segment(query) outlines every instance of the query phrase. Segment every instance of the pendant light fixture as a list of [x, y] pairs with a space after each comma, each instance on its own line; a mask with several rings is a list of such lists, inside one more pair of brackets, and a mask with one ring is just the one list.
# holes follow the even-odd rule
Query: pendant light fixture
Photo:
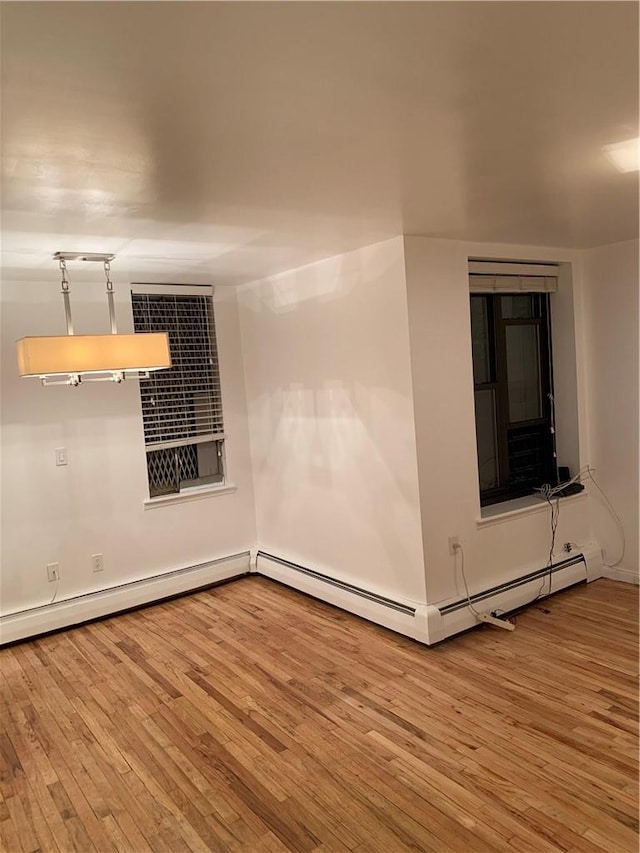
[[[110, 262], [116, 257], [111, 254], [58, 252], [52, 257], [59, 262], [67, 331], [67, 335], [51, 337], [24, 337], [16, 343], [19, 376], [40, 378], [43, 385], [67, 385], [76, 386], [85, 381], [105, 381], [122, 382], [126, 375], [169, 368], [171, 364], [168, 336], [166, 332], [118, 334], [115, 315], [113, 284], [110, 277]], [[107, 335], [74, 335], [70, 299], [70, 284], [66, 261], [102, 262], [106, 279], [106, 287], [111, 333]]]

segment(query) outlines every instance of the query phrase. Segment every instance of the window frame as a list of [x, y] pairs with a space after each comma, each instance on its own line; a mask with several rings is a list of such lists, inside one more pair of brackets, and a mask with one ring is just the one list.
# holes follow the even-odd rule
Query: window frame
[[[518, 430], [531, 429], [540, 431], [543, 448], [543, 476], [539, 485], [543, 482], [555, 483], [557, 479], [553, 396], [553, 363], [551, 325], [551, 307], [549, 293], [535, 291], [512, 291], [501, 290], [492, 292], [470, 292], [470, 314], [473, 299], [485, 299], [487, 307], [487, 329], [490, 371], [490, 380], [485, 382], [476, 382], [474, 368], [474, 401], [478, 391], [490, 390], [494, 393], [495, 407], [495, 437], [496, 441], [498, 486], [488, 489], [481, 489], [479, 480], [480, 504], [484, 506], [500, 503], [533, 494], [534, 485], [514, 486], [509, 483], [510, 471], [509, 437]], [[537, 326], [539, 361], [539, 383], [541, 398], [541, 417], [522, 421], [510, 421], [508, 390], [506, 328], [515, 325]], [[507, 318], [502, 315], [502, 297], [529, 294], [539, 307], [538, 315], [530, 318]], [[477, 422], [476, 424], [476, 449], [478, 441]]]
[[[147, 429], [149, 425], [145, 421], [144, 387], [142, 383], [146, 380], [162, 381], [162, 371], [140, 374], [139, 398], [141, 409], [141, 422], [145, 447], [145, 458], [147, 465], [147, 486], [149, 496], [144, 505], [171, 503], [215, 492], [228, 491], [235, 488], [229, 483], [227, 475], [226, 434], [224, 423], [224, 408], [216, 327], [214, 288], [209, 285], [193, 285], [149, 283], [131, 283], [131, 305], [135, 333], [144, 331], [136, 328], [134, 297], [154, 296], [167, 297], [195, 297], [208, 299], [207, 318], [208, 351], [211, 359], [212, 375], [218, 378], [210, 384], [218, 386], [209, 392], [208, 404], [213, 427], [217, 422], [216, 405], [219, 410], [219, 418], [222, 432], [198, 433], [170, 438], [165, 441], [148, 441]], [[199, 466], [200, 462], [199, 445], [212, 445], [211, 451], [218, 459], [219, 472], [210, 476], [221, 478], [206, 482], [206, 475], [198, 478], [202, 482], [196, 482], [192, 479], [181, 479], [180, 474], [176, 475], [177, 491], [153, 491], [151, 475], [149, 469], [149, 457], [152, 452], [162, 450], [167, 452], [174, 449], [177, 455], [180, 448], [195, 447]], [[178, 344], [171, 334], [171, 329], [162, 329], [169, 332], [173, 363], [177, 347], [184, 347], [184, 338]], [[194, 393], [198, 393], [198, 384], [193, 384]], [[181, 465], [176, 455], [176, 468]], [[180, 375], [180, 383], [184, 383], [184, 375]], [[185, 426], [185, 432], [190, 432], [189, 428]]]

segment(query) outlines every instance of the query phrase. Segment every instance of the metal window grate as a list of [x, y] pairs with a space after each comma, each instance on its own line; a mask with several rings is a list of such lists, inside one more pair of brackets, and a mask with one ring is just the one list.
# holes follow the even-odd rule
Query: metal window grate
[[[172, 363], [169, 370], [155, 372], [140, 380], [140, 389], [146, 447], [150, 449], [167, 442], [190, 444], [193, 440], [222, 435], [224, 429], [213, 306], [210, 296], [143, 294], [133, 293], [132, 300], [134, 327], [136, 332], [168, 331]], [[158, 460], [159, 472], [164, 468]]]
[[165, 448], [147, 451], [147, 469], [151, 496], [179, 492], [181, 482], [197, 480], [199, 476], [197, 445], [186, 445], [174, 448]]

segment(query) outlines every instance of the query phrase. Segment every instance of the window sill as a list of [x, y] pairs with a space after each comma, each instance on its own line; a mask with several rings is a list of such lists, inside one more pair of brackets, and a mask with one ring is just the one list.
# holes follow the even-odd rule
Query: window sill
[[[476, 519], [476, 527], [480, 529], [535, 514], [549, 511], [549, 506], [546, 500], [535, 495], [530, 495], [525, 497], [484, 507], [481, 511], [481, 518]], [[563, 505], [577, 501], [581, 501], [587, 497], [586, 489], [578, 494], [559, 498]]]
[[145, 510], [207, 498], [224, 494], [228, 494], [237, 491], [237, 486], [231, 483], [221, 484], [222, 485], [204, 486], [191, 489], [181, 493], [144, 499], [143, 505]]

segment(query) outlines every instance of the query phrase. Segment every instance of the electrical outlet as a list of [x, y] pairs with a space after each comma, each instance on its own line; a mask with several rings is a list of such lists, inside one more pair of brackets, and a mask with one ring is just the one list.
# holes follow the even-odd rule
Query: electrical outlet
[[456, 550], [456, 546], [459, 546], [460, 542], [459, 536], [453, 536], [448, 538], [449, 552], [450, 555], [455, 556]]
[[102, 554], [95, 554], [91, 556], [92, 568], [93, 572], [100, 572], [104, 570], [104, 560]]
[[53, 562], [46, 565], [48, 581], [53, 582], [59, 580], [60, 575], [59, 568], [59, 563]]

